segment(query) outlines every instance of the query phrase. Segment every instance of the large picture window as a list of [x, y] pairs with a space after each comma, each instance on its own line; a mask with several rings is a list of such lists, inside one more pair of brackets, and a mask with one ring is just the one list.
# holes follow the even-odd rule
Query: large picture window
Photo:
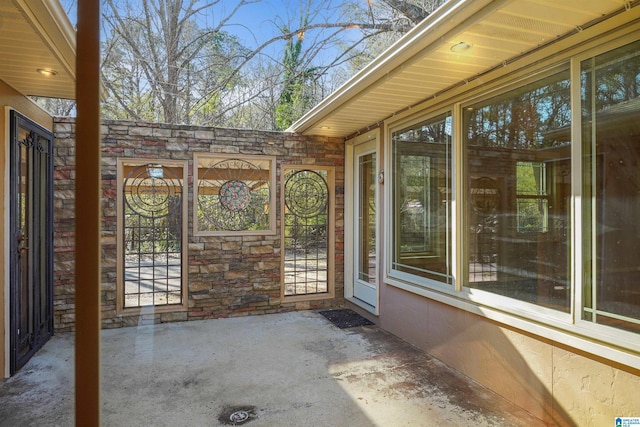
[[586, 215], [584, 222], [585, 250], [584, 255], [592, 273], [591, 277], [585, 277], [583, 319], [631, 331], [640, 332], [640, 273], [638, 255], [640, 238], [640, 41], [581, 62], [582, 93], [584, 169], [585, 194], [583, 211]]
[[569, 272], [571, 171], [570, 166], [570, 126], [571, 122], [569, 65], [554, 73], [488, 100], [463, 108], [466, 200], [465, 209], [467, 244], [465, 255], [468, 272], [468, 286], [566, 312], [570, 310], [570, 276]]
[[[640, 246], [640, 41], [629, 40], [615, 45], [605, 44], [543, 69], [515, 75], [510, 83], [496, 80], [488, 89], [483, 85], [451, 99], [453, 113], [416, 117], [412, 122], [403, 117], [389, 123], [386, 169], [391, 171], [387, 192], [388, 208], [384, 218], [388, 239], [386, 284], [458, 306], [459, 301], [509, 321], [548, 326], [584, 339], [638, 351], [640, 327], [640, 264], [637, 253]], [[551, 331], [546, 337], [563, 339]], [[583, 348], [592, 349], [588, 342]]]
[[452, 126], [451, 115], [447, 113], [428, 121], [392, 133], [393, 185], [392, 197], [393, 215], [392, 269], [445, 283], [451, 283], [450, 245], [451, 241], [450, 214], [451, 172], [451, 140]]

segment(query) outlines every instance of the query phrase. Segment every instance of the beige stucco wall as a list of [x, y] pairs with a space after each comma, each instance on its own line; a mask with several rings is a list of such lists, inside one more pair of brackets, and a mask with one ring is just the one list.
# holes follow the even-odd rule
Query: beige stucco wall
[[0, 111], [2, 115], [0, 121], [0, 199], [4, 208], [0, 210], [0, 219], [2, 226], [2, 235], [5, 236], [0, 247], [0, 274], [2, 286], [0, 286], [0, 344], [0, 379], [8, 375], [8, 334], [8, 314], [6, 309], [8, 294], [8, 261], [6, 257], [6, 247], [8, 243], [6, 230], [8, 225], [8, 216], [6, 200], [8, 196], [5, 191], [8, 171], [7, 157], [8, 151], [8, 114], [9, 108], [16, 110], [48, 129], [52, 129], [52, 118], [44, 111], [31, 101], [0, 80]]
[[611, 363], [593, 356], [491, 321], [471, 313], [437, 302], [391, 286], [382, 286], [381, 291], [384, 303], [381, 307], [380, 322], [382, 327], [423, 349], [438, 359], [498, 393], [551, 425], [570, 426], [598, 426], [613, 425], [616, 416], [639, 416], [640, 372]]

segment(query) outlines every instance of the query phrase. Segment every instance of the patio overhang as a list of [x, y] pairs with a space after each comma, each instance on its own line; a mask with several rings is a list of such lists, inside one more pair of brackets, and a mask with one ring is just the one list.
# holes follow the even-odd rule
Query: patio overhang
[[450, 0], [438, 9], [332, 94], [326, 98], [289, 128], [292, 132], [337, 137], [347, 137], [375, 126], [398, 113], [410, 109], [428, 99], [437, 97], [448, 90], [477, 78], [489, 71], [510, 63], [526, 54], [572, 34], [582, 31], [592, 25], [633, 6], [638, 1], [620, 0], [568, 0], [560, 2], [552, 0]]
[[0, 74], [0, 79], [20, 93], [26, 95], [71, 99], [75, 99], [76, 67], [76, 32], [59, 2], [55, 0], [0, 0]]

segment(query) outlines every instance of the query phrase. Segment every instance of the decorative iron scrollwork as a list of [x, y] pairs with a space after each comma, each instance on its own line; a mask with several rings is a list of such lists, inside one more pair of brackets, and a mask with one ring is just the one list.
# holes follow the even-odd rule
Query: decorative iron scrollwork
[[326, 171], [304, 170], [293, 170], [285, 174], [284, 198], [285, 208], [283, 221], [284, 233], [284, 239], [283, 243], [285, 255], [284, 264], [284, 280], [285, 292], [286, 296], [317, 294], [328, 292], [328, 269], [329, 261], [328, 257], [329, 229], [329, 189], [326, 178]]
[[322, 176], [315, 171], [307, 170], [303, 170], [294, 173], [288, 177], [285, 186], [285, 203], [290, 212], [298, 217], [307, 218], [313, 217], [325, 212], [328, 201], [328, 188], [326, 182]]
[[270, 194], [269, 171], [263, 169], [251, 162], [239, 159], [225, 159], [214, 164], [204, 171], [198, 182], [198, 195], [199, 217], [203, 227], [212, 231], [230, 231], [259, 230], [268, 228]]
[[147, 164], [136, 167], [129, 173], [124, 182], [124, 199], [130, 209], [141, 216], [158, 218], [169, 215], [169, 201], [173, 196], [182, 194], [182, 187], [181, 180], [170, 169], [157, 164]]

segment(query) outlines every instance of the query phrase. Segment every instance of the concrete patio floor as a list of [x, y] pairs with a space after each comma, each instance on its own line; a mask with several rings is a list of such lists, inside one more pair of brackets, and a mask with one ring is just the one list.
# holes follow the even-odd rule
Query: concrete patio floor
[[[545, 424], [481, 386], [406, 343], [374, 326], [340, 330], [315, 311], [165, 324], [102, 331], [102, 425], [107, 426], [205, 426], [233, 425], [230, 416], [249, 419], [236, 425], [263, 426], [541, 426]], [[0, 426], [73, 426], [73, 334], [62, 333], [55, 336], [18, 374], [0, 384]]]

